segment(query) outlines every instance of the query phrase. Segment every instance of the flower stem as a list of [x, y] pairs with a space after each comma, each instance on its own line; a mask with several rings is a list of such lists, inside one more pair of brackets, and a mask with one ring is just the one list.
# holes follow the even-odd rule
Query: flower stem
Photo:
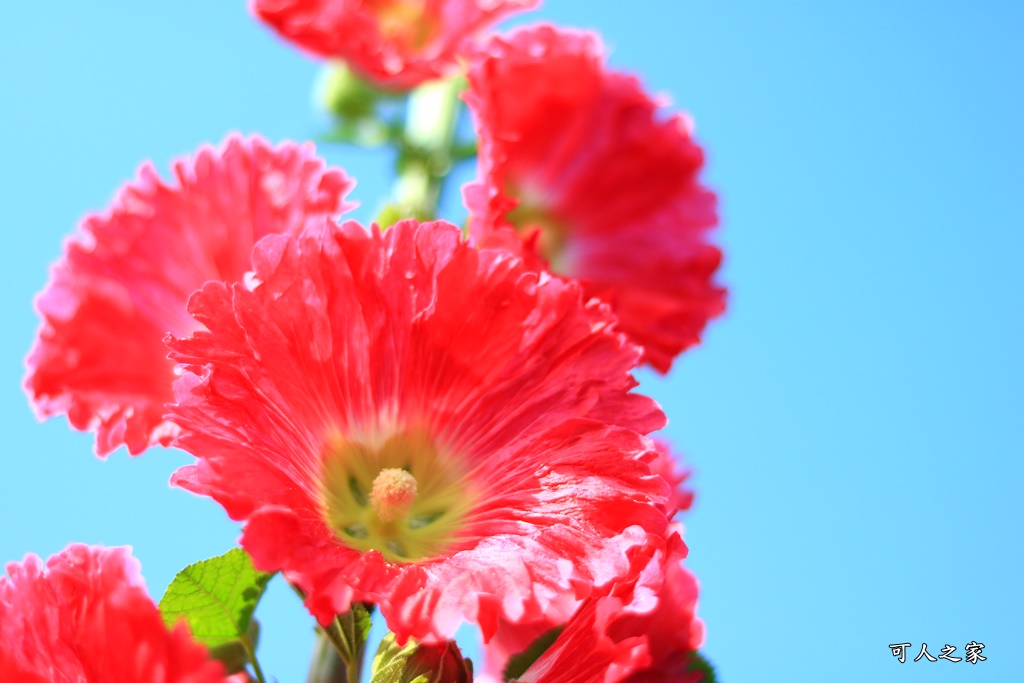
[[306, 683], [349, 683], [349, 670], [339, 652], [337, 646], [325, 632], [318, 632], [308, 678]]
[[[341, 621], [342, 617], [336, 617], [327, 628], [317, 626], [317, 637], [306, 683], [359, 683], [363, 656], [362, 643], [358, 643], [354, 654], [345, 635]], [[303, 590], [294, 584], [289, 584], [301, 600], [305, 601], [306, 596]]]
[[254, 647], [248, 636], [244, 636], [241, 640], [253, 668], [253, 672], [257, 679], [258, 683], [266, 683], [264, 675], [257, 658]]
[[433, 219], [436, 215], [442, 188], [456, 156], [455, 136], [461, 105], [459, 94], [465, 84], [461, 78], [428, 82], [413, 91], [409, 98], [406, 121], [399, 160], [399, 171], [395, 186], [395, 199], [400, 217], [413, 217], [423, 220]]

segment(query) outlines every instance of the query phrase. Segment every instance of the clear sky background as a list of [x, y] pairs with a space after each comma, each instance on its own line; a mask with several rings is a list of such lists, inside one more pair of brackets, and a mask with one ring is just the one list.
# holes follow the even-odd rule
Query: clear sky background
[[[1024, 589], [1021, 584], [1024, 499], [1024, 307], [1024, 71], [1024, 6], [1016, 2], [647, 1], [634, 3], [550, 0], [543, 10], [514, 21], [548, 20], [602, 31], [617, 68], [631, 70], [692, 114], [709, 159], [707, 181], [720, 193], [729, 311], [666, 380], [643, 373], [642, 389], [659, 399], [672, 420], [666, 435], [688, 455], [699, 497], [686, 521], [691, 563], [702, 583], [700, 612], [707, 624], [706, 651], [724, 681], [1024, 681]], [[311, 94], [319, 66], [278, 41], [247, 15], [243, 2], [13, 2], [0, 24], [0, 211], [6, 266], [0, 270], [4, 331], [0, 338], [0, 396], [6, 455], [0, 479], [0, 561], [55, 553], [71, 541], [134, 546], [155, 599], [180, 567], [231, 548], [239, 532], [217, 504], [168, 487], [168, 475], [191, 458], [160, 448], [132, 460], [122, 449], [104, 463], [92, 456], [92, 436], [72, 432], [63, 418], [37, 424], [20, 389], [24, 359], [38, 322], [31, 303], [81, 215], [102, 208], [145, 158], [165, 172], [171, 159], [237, 130], [277, 140], [312, 138], [325, 129]], [[263, 623], [263, 668], [284, 683], [303, 682], [312, 640], [311, 622], [282, 581], [276, 580], [257, 614]], [[358, 218], [369, 219], [388, 191], [389, 159], [349, 149], [320, 147], [327, 158], [357, 177]], [[960, 657], [971, 640], [985, 643], [985, 663], [911, 662], [924, 641], [934, 656], [950, 642]], [[907, 663], [900, 665], [887, 648], [898, 641], [913, 643]], [[453, 193], [448, 216], [463, 218]]]

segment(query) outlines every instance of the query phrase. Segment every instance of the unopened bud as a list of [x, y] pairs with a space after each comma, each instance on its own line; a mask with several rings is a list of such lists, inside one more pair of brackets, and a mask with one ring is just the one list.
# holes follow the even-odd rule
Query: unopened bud
[[411, 639], [403, 646], [397, 646], [393, 633], [389, 633], [382, 641], [373, 662], [373, 671], [370, 683], [472, 683], [473, 677], [471, 660], [464, 659], [456, 643], [450, 641], [440, 644], [423, 644]]

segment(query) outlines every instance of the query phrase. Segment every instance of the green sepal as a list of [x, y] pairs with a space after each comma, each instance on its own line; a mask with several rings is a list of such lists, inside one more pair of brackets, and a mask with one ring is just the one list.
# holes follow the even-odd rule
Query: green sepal
[[249, 650], [256, 645], [249, 636], [253, 613], [272, 574], [256, 571], [249, 556], [242, 548], [235, 548], [220, 556], [201, 561], [188, 566], [176, 575], [160, 600], [159, 607], [165, 623], [170, 628], [183, 618], [188, 624], [194, 638], [209, 647], [214, 648], [236, 641], [242, 641]]
[[457, 645], [452, 640], [439, 645], [421, 644], [410, 638], [404, 646], [398, 646], [393, 633], [388, 633], [382, 641], [374, 658], [370, 683], [471, 683], [473, 679], [472, 661], [463, 657]]
[[361, 664], [362, 655], [371, 627], [372, 622], [370, 612], [363, 603], [352, 603], [348, 612], [336, 617], [330, 626], [325, 629], [326, 633], [338, 651], [346, 665], [353, 668], [358, 668]]
[[687, 672], [698, 672], [701, 674], [700, 683], [716, 683], [716, 676], [713, 667], [703, 655], [699, 651], [694, 651], [690, 662], [687, 668]]

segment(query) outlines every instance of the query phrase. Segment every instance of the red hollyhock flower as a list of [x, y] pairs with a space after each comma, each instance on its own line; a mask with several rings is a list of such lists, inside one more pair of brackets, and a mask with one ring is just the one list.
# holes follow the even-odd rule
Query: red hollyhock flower
[[7, 576], [0, 576], [0, 670], [6, 683], [224, 683], [225, 679], [223, 664], [209, 659], [206, 648], [193, 640], [184, 621], [169, 632], [153, 600], [148, 596], [136, 562], [128, 548], [102, 548], [73, 544], [47, 560], [45, 568], [39, 556], [27, 555], [22, 563], [7, 564]]
[[514, 12], [530, 9], [539, 4], [539, 0], [253, 0], [251, 10], [280, 35], [315, 56], [344, 60], [365, 78], [383, 87], [400, 90], [411, 88], [426, 80], [447, 75], [456, 68], [456, 57], [464, 40]]
[[631, 574], [628, 579], [615, 583], [608, 592], [589, 598], [568, 623], [551, 646], [518, 680], [523, 683], [699, 683], [702, 674], [688, 670], [693, 653], [703, 642], [703, 624], [695, 615], [698, 588], [695, 578], [682, 564], [688, 550], [675, 530], [667, 540], [653, 536], [647, 546], [634, 555]]
[[611, 313], [595, 300], [583, 306], [578, 285], [532, 271], [506, 251], [471, 248], [452, 224], [402, 221], [382, 234], [351, 222], [316, 235], [265, 238], [254, 250], [256, 287], [209, 282], [190, 302], [190, 310], [207, 329], [168, 343], [184, 369], [171, 417], [183, 430], [176, 444], [200, 459], [177, 472], [171, 482], [219, 501], [233, 519], [246, 520], [242, 542], [261, 570], [280, 570], [307, 594], [307, 606], [323, 625], [357, 601], [377, 602], [390, 628], [402, 638], [441, 639], [451, 636], [462, 619], [476, 621], [489, 639], [500, 620], [516, 623], [567, 619], [580, 598], [628, 571], [627, 550], [664, 525], [665, 483], [643, 464], [654, 444], [641, 435], [664, 424], [664, 415], [652, 400], [630, 392], [639, 351], [614, 332]]
[[707, 321], [724, 310], [724, 291], [711, 281], [722, 255], [707, 240], [707, 232], [717, 223], [714, 194], [700, 184], [698, 175], [703, 163], [703, 151], [692, 139], [689, 121], [681, 115], [662, 117], [657, 103], [645, 94], [635, 77], [604, 70], [601, 43], [596, 35], [541, 26], [513, 32], [509, 37], [494, 37], [472, 55], [465, 100], [473, 112], [480, 141], [480, 178], [463, 190], [471, 216], [471, 235], [481, 246], [503, 246], [527, 253], [559, 275], [582, 281], [585, 292], [608, 301], [631, 340], [644, 347], [644, 360], [661, 372], [667, 372], [676, 354], [697, 343]]
[[312, 220], [321, 226], [324, 218], [349, 209], [342, 199], [354, 184], [339, 170], [327, 170], [310, 145], [283, 144], [275, 148], [258, 138], [229, 137], [219, 150], [203, 146], [193, 158], [174, 162], [174, 184], [161, 181], [150, 163], [141, 166], [136, 180], [120, 188], [107, 212], [87, 216], [65, 247], [64, 257], [52, 268], [51, 279], [35, 303], [43, 320], [27, 360], [25, 387], [40, 418], [66, 413], [73, 428], [97, 432], [95, 448], [101, 458], [124, 442], [134, 456], [153, 444], [167, 445], [173, 438], [173, 428], [163, 420], [164, 404], [172, 400], [173, 367], [162, 340], [169, 331], [183, 337], [198, 327], [186, 311], [187, 298], [208, 280], [238, 281], [250, 269], [252, 245], [265, 234], [299, 231]]
[[[510, 657], [526, 650], [538, 638], [562, 623], [547, 619], [530, 623], [509, 623], [499, 619], [495, 633], [487, 645], [484, 666], [478, 678], [484, 683], [501, 683], [503, 673]], [[654, 438], [654, 449], [644, 458], [653, 473], [665, 481], [669, 489], [669, 495], [664, 510], [667, 518], [672, 519], [677, 513], [688, 510], [692, 504], [694, 493], [683, 486], [691, 473], [680, 468], [672, 454], [670, 446], [665, 442]]]
[[672, 454], [670, 445], [661, 440], [655, 439], [655, 450], [648, 463], [653, 473], [663, 478], [669, 486], [670, 493], [666, 510], [667, 516], [671, 519], [676, 513], [686, 511], [693, 505], [694, 492], [683, 487], [690, 475], [690, 471], [681, 469]]

